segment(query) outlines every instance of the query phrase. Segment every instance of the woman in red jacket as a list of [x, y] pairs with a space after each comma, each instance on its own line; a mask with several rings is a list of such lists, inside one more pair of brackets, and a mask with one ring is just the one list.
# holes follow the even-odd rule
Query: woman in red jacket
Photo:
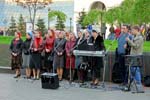
[[40, 32], [39, 31], [35, 31], [35, 36], [33, 41], [32, 42], [31, 48], [29, 49], [31, 49], [31, 53], [30, 66], [33, 70], [33, 79], [39, 79], [41, 64], [41, 53], [43, 49], [43, 40]]
[[51, 58], [50, 60], [50, 55], [53, 59], [53, 50], [54, 46], [55, 34], [53, 30], [49, 30], [47, 35], [46, 36], [44, 44], [44, 50], [45, 54], [44, 61], [44, 65], [46, 68], [47, 72], [51, 72], [53, 62]]
[[68, 78], [69, 76], [71, 80], [69, 81], [73, 80], [74, 75], [75, 63], [75, 57], [72, 53], [73, 47], [75, 46], [76, 40], [75, 35], [72, 33], [69, 34], [69, 39], [66, 43], [65, 47], [66, 53], [66, 67], [67, 71], [69, 74]]

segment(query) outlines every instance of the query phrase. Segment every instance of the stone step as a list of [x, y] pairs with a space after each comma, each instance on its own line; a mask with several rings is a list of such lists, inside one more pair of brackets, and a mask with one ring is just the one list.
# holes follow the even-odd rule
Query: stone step
[[0, 66], [0, 73], [11, 73], [11, 74], [15, 72], [13, 71], [12, 71], [10, 67], [8, 67]]

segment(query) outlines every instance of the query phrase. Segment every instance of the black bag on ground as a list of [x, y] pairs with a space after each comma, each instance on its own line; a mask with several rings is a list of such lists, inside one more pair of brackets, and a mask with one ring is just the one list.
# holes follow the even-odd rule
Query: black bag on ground
[[115, 62], [115, 63], [112, 70], [112, 82], [117, 83], [121, 83], [125, 80], [123, 80], [123, 76], [121, 70], [119, 66], [119, 62]]
[[58, 75], [53, 73], [43, 73], [41, 76], [41, 81], [43, 90], [44, 89], [58, 89], [59, 87], [59, 82]]
[[144, 79], [144, 85], [148, 87], [150, 87], [150, 76], [145, 76]]

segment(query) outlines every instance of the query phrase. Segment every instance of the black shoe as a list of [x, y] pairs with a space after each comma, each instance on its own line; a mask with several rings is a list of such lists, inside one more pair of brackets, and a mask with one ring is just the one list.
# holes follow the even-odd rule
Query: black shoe
[[31, 79], [31, 77], [27, 77], [27, 79]]
[[17, 75], [15, 75], [14, 78], [18, 78], [22, 75], [19, 74]]
[[95, 83], [94, 86], [98, 86], [99, 84], [100, 83]]
[[93, 81], [92, 83], [91, 81], [90, 85], [94, 85]]
[[119, 85], [121, 86], [127, 86], [128, 84], [124, 82]]

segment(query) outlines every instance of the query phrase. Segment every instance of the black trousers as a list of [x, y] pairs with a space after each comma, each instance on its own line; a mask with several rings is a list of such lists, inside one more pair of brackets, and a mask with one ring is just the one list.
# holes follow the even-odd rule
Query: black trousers
[[99, 57], [94, 57], [93, 60], [93, 66], [92, 64], [93, 70], [93, 76], [94, 80], [95, 78], [100, 79], [101, 69], [102, 67], [103, 69], [103, 58]]
[[125, 54], [118, 54], [118, 55], [119, 68], [117, 69], [119, 69], [121, 74], [120, 73], [121, 76], [120, 77], [125, 81], [123, 82], [127, 82], [127, 66], [125, 66]]

